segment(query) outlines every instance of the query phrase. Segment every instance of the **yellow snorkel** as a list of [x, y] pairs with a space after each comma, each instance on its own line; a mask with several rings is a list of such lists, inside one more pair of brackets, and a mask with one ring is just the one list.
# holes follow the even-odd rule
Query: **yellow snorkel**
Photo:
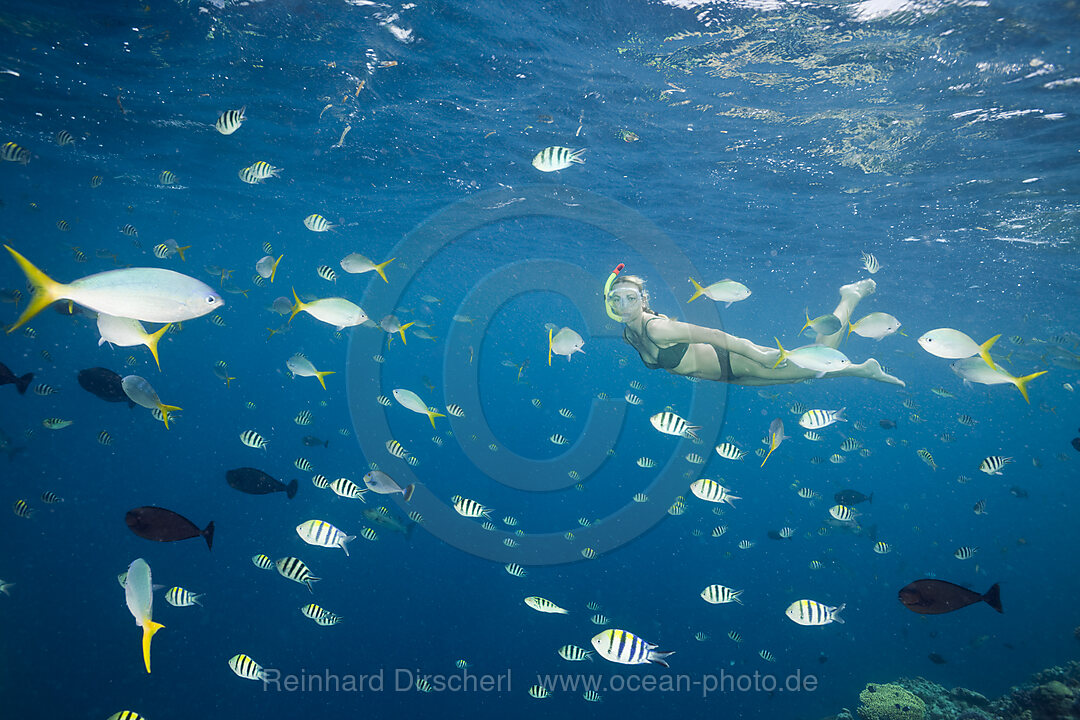
[[603, 297], [606, 313], [611, 319], [617, 322], [622, 322], [622, 319], [612, 311], [608, 297], [609, 292], [612, 285], [619, 274], [624, 267], [624, 263], [619, 263], [608, 277], [604, 287], [604, 297]]

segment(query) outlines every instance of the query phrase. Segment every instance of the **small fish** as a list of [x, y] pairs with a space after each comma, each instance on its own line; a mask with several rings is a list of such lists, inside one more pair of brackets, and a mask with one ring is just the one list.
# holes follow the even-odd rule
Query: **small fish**
[[340, 265], [347, 273], [354, 274], [360, 274], [372, 271], [376, 271], [387, 284], [389, 282], [385, 273], [385, 268], [397, 258], [392, 258], [382, 263], [377, 264], [366, 257], [357, 253], [351, 253], [340, 261]]
[[54, 504], [63, 502], [63, 498], [60, 497], [55, 493], [51, 491], [44, 491], [41, 495], [41, 499], [43, 503], [50, 504]]
[[542, 597], [536, 596], [525, 597], [524, 601], [527, 606], [539, 612], [553, 614], [568, 614], [569, 611]]
[[551, 365], [553, 355], [565, 356], [569, 361], [574, 353], [579, 352], [583, 353], [584, 340], [577, 332], [567, 327], [564, 327], [555, 332], [553, 328], [548, 328], [548, 365]]
[[18, 499], [13, 503], [12, 508], [13, 512], [16, 516], [27, 519], [31, 517], [34, 511], [24, 499]]
[[829, 508], [829, 514], [838, 521], [843, 522], [853, 522], [859, 513], [852, 508], [844, 505], [838, 504]]
[[333, 269], [325, 265], [319, 265], [316, 270], [319, 277], [327, 281], [336, 283], [337, 277]]
[[977, 553], [979, 549], [979, 547], [961, 546], [952, 554], [956, 559], [963, 560], [969, 559]]
[[456, 512], [464, 517], [476, 518], [480, 517], [489, 518], [492, 510], [473, 500], [459, 496], [454, 496], [453, 501], [453, 506]]
[[56, 133], [54, 140], [58, 146], [62, 147], [74, 144], [74, 138], [70, 132], [65, 129], [62, 129]]
[[311, 575], [309, 568], [300, 559], [293, 557], [285, 557], [276, 561], [275, 565], [279, 573], [284, 577], [300, 584], [306, 585], [311, 593], [313, 591], [311, 584], [321, 579]]
[[267, 448], [267, 442], [256, 430], [245, 430], [239, 436], [242, 443], [247, 446], [256, 449], [263, 449], [265, 452]]
[[923, 448], [919, 448], [916, 452], [920, 459], [922, 459], [932, 470], [936, 470], [937, 466], [931, 453], [927, 450]]
[[294, 423], [300, 426], [306, 426], [311, 424], [313, 419], [313, 415], [310, 411], [304, 410], [298, 413], [294, 418]]
[[560, 647], [556, 652], [560, 657], [570, 662], [578, 662], [592, 659], [593, 651], [585, 649], [575, 645], [569, 644]]
[[309, 520], [297, 526], [296, 530], [301, 539], [308, 544], [328, 548], [339, 547], [349, 556], [347, 544], [356, 537], [348, 535], [329, 523], [321, 520]]
[[661, 433], [678, 437], [683, 437], [694, 440], [698, 440], [698, 436], [694, 433], [701, 428], [699, 426], [691, 425], [684, 419], [673, 412], [665, 411], [656, 414], [650, 417], [650, 423]]
[[0, 160], [11, 162], [17, 162], [23, 165], [28, 165], [31, 155], [30, 151], [13, 142], [8, 141], [0, 149]]
[[810, 430], [818, 430], [829, 426], [838, 421], [846, 422], [847, 418], [844, 415], [846, 408], [842, 408], [836, 411], [815, 409], [809, 410], [802, 415], [799, 420], [799, 425]]
[[733, 460], [740, 460], [745, 457], [746, 453], [730, 442], [725, 442], [715, 447], [717, 454], [726, 459]]
[[462, 406], [452, 403], [451, 403], [446, 406], [447, 413], [451, 416], [461, 418], [465, 417], [465, 411], [460, 407]]
[[876, 274], [882, 267], [877, 259], [873, 254], [862, 252], [861, 255], [861, 262], [863, 263], [863, 267], [871, 274]]
[[990, 456], [982, 460], [979, 466], [979, 470], [990, 475], [1002, 475], [1002, 470], [1004, 466], [1013, 462], [1012, 457]]
[[734, 303], [744, 300], [752, 294], [749, 288], [739, 282], [728, 279], [722, 280], [703, 287], [692, 278], [688, 278], [695, 291], [687, 302], [691, 302], [699, 297], [704, 296], [713, 301], [725, 303], [725, 307], [729, 307]]
[[650, 643], [627, 631], [619, 629], [607, 629], [592, 638], [591, 643], [599, 655], [610, 662], [629, 665], [639, 665], [653, 663], [669, 668], [667, 658], [674, 654], [674, 651], [659, 651], [656, 644]]
[[546, 699], [552, 694], [547, 688], [539, 684], [535, 684], [528, 689], [528, 694], [532, 697], [538, 699]]
[[303, 223], [305, 227], [314, 232], [325, 232], [332, 229], [336, 226], [329, 222], [326, 218], [319, 214], [314, 213], [304, 218]]
[[701, 478], [691, 484], [690, 488], [694, 495], [701, 499], [711, 502], [718, 503], [727, 503], [734, 508], [734, 500], [742, 499], [732, 494], [729, 489], [712, 480], [704, 478]]
[[248, 656], [242, 653], [234, 656], [228, 661], [230, 667], [236, 675], [244, 679], [257, 680], [264, 680], [264, 671], [262, 667]]
[[637, 406], [642, 404], [642, 399], [636, 395], [630, 392], [627, 392], [624, 397], [627, 403]]
[[564, 445], [568, 444], [569, 440], [564, 436], [560, 434], [556, 433], [548, 437], [549, 441], [556, 445]]
[[273, 561], [267, 556], [263, 554], [259, 554], [252, 557], [253, 564], [258, 568], [265, 570], [269, 570], [274, 568]]
[[505, 571], [512, 576], [517, 577], [524, 577], [527, 575], [527, 571], [521, 566], [515, 563], [507, 563], [504, 567]]
[[55, 418], [48, 418], [42, 421], [42, 425], [46, 428], [52, 430], [59, 430], [68, 427], [73, 424], [73, 421], [53, 417]]
[[786, 616], [797, 624], [805, 626], [817, 626], [829, 624], [835, 622], [844, 623], [843, 619], [839, 617], [839, 613], [847, 606], [843, 604], [837, 607], [831, 607], [813, 600], [802, 599], [792, 603], [785, 612]]
[[706, 601], [711, 604], [724, 604], [734, 602], [744, 604], [740, 598], [743, 591], [737, 590], [718, 584], [714, 584], [705, 588], [699, 595]]
[[574, 150], [570, 148], [558, 146], [550, 146], [540, 151], [532, 160], [533, 167], [542, 172], [554, 172], [569, 168], [573, 163], [584, 164], [583, 155], [585, 148]]
[[981, 357], [989, 368], [994, 369], [996, 365], [990, 356], [989, 350], [1000, 337], [1000, 333], [981, 344], [975, 342], [971, 337], [960, 331], [949, 328], [938, 328], [923, 334], [918, 340], [919, 345], [929, 353], [937, 357], [948, 359], [964, 359], [977, 355]]
[[880, 555], [888, 554], [892, 549], [891, 545], [883, 541], [879, 541], [873, 546], [873, 551], [877, 554], [882, 554]]
[[236, 131], [246, 119], [245, 111], [247, 106], [243, 106], [238, 110], [228, 110], [220, 114], [215, 124], [215, 129], [223, 135], [230, 135]]
[[165, 599], [169, 604], [175, 607], [189, 607], [195, 605], [201, 606], [200, 598], [205, 595], [193, 593], [181, 587], [174, 587], [166, 592]]
[[169, 170], [163, 170], [159, 175], [158, 181], [162, 185], [169, 185], [177, 183], [178, 178], [176, 174]]

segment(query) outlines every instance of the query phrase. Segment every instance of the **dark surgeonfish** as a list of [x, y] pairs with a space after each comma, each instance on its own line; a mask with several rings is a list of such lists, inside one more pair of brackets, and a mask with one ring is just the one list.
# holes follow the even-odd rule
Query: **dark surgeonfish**
[[872, 503], [874, 492], [869, 495], [865, 495], [858, 491], [853, 489], [845, 489], [834, 494], [834, 498], [837, 503], [847, 506], [852, 506], [864, 502], [868, 502]]
[[0, 362], [0, 385], [10, 384], [14, 384], [19, 394], [24, 394], [33, 378], [35, 374], [29, 373], [21, 376], [17, 376], [4, 364]]
[[210, 522], [205, 529], [201, 530], [188, 519], [170, 510], [153, 506], [142, 506], [127, 512], [125, 520], [127, 525], [132, 532], [145, 539], [161, 542], [173, 542], [202, 536], [208, 545], [208, 549], [212, 549], [214, 530], [214, 521]]
[[289, 500], [295, 496], [298, 488], [298, 481], [294, 479], [287, 485], [274, 477], [260, 470], [249, 467], [243, 467], [226, 471], [226, 480], [230, 487], [247, 494], [262, 495], [285, 491]]
[[82, 388], [107, 402], [127, 402], [132, 409], [135, 404], [124, 391], [122, 384], [122, 377], [107, 368], [99, 367], [94, 367], [78, 371], [78, 383]]
[[911, 611], [921, 614], [942, 614], [954, 611], [982, 601], [987, 603], [999, 613], [1003, 613], [1000, 597], [999, 585], [995, 583], [986, 593], [982, 594], [949, 582], [935, 579], [920, 579], [901, 589], [898, 594], [900, 602]]
[[303, 444], [308, 447], [316, 447], [320, 446], [328, 448], [329, 440], [324, 441], [314, 436], [308, 435], [302, 439]]

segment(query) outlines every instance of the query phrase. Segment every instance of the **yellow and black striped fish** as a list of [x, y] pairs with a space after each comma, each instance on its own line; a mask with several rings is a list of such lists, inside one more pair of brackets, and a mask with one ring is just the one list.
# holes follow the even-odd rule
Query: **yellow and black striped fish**
[[31, 156], [30, 151], [11, 141], [5, 143], [0, 149], [0, 157], [3, 161], [16, 162], [27, 166]]
[[284, 577], [298, 583], [306, 585], [311, 593], [313, 591], [311, 584], [322, 579], [312, 576], [309, 569], [303, 561], [295, 557], [285, 557], [276, 561], [275, 565], [279, 573]]
[[29, 518], [33, 515], [33, 510], [25, 500], [19, 499], [13, 503], [12, 510], [16, 516], [24, 518]]
[[274, 563], [269, 557], [263, 554], [259, 554], [252, 557], [253, 564], [257, 567], [264, 570], [269, 570], [274, 568]]
[[318, 214], [312, 214], [304, 218], [303, 223], [308, 229], [314, 232], [324, 232], [334, 228], [335, 226], [329, 222], [326, 218]]
[[237, 110], [227, 110], [220, 115], [215, 124], [216, 130], [223, 135], [230, 135], [236, 131], [246, 119], [245, 113], [246, 105]]
[[254, 680], [262, 680], [264, 676], [264, 672], [262, 667], [247, 655], [242, 653], [234, 656], [227, 662], [235, 674], [242, 678]]
[[62, 147], [74, 144], [74, 138], [70, 132], [62, 129], [55, 134], [55, 141], [58, 146]]

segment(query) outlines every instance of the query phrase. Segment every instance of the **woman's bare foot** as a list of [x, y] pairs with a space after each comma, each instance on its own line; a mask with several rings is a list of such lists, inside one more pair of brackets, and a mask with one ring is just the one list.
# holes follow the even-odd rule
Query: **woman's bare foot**
[[851, 375], [886, 383], [898, 385], [906, 388], [906, 384], [898, 378], [885, 372], [878, 361], [875, 359], [871, 358], [857, 365], [853, 365], [847, 370]]

